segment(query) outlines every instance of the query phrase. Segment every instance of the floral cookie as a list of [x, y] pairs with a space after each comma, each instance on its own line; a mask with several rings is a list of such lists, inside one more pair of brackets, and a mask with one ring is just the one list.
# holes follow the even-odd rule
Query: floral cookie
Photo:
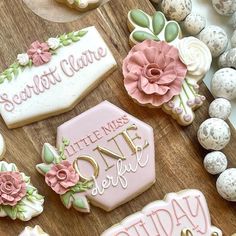
[[[57, 148], [45, 143], [42, 154], [43, 163], [37, 165], [37, 169], [41, 174], [45, 175], [45, 182], [51, 187], [53, 191], [60, 195], [63, 204], [68, 209], [72, 207], [81, 212], [90, 212], [90, 203], [106, 211], [110, 211], [132, 199], [146, 190], [155, 182], [155, 157], [153, 135], [153, 131], [151, 127], [123, 111], [117, 107], [105, 101], [91, 109], [58, 127], [57, 132]], [[140, 177], [145, 175], [145, 179]]]
[[91, 9], [96, 8], [101, 2], [101, 0], [55, 0], [58, 2], [66, 4], [70, 7], [75, 9], [79, 11], [87, 11]]
[[199, 190], [186, 190], [175, 194], [177, 193], [171, 193], [166, 196], [164, 200], [153, 202], [144, 207], [142, 211], [129, 216], [119, 223], [105, 231], [101, 236], [120, 236], [157, 235], [180, 236], [222, 236], [222, 231], [211, 225], [210, 215], [204, 195]]
[[19, 219], [23, 221], [28, 221], [32, 218], [42, 213], [43, 209], [44, 197], [38, 194], [37, 190], [30, 182], [30, 178], [23, 173], [18, 171], [17, 167], [14, 163], [9, 164], [1, 160], [0, 165], [0, 217], [3, 217], [7, 216], [14, 220]]
[[116, 66], [116, 62], [111, 52], [95, 27], [88, 27], [88, 28], [75, 32], [68, 33], [55, 38], [49, 38], [47, 42], [34, 41], [26, 53], [17, 55], [17, 61], [10, 66], [10, 67], [0, 74], [0, 105], [1, 115], [9, 128], [13, 128], [21, 126], [55, 115], [65, 112], [71, 109], [87, 94], [101, 82], [103, 78], [112, 72]]
[[[132, 25], [130, 38], [131, 44], [136, 44], [131, 50], [128, 55], [124, 60], [123, 65], [124, 84], [127, 91], [132, 99], [142, 105], [146, 105], [150, 107], [161, 107], [165, 112], [169, 114], [182, 125], [188, 125], [192, 123], [195, 117], [194, 111], [202, 105], [205, 97], [198, 94], [198, 84], [206, 74], [210, 67], [212, 59], [210, 52], [206, 45], [199, 40], [193, 37], [187, 37], [180, 40], [180, 31], [177, 22], [167, 22], [162, 13], [158, 12], [152, 17], [140, 10], [131, 10], [128, 16], [128, 25]], [[152, 38], [150, 35], [147, 31], [152, 32]]]

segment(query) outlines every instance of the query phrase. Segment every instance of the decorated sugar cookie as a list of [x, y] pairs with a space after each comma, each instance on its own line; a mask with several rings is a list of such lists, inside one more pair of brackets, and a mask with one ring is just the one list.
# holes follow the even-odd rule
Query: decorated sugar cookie
[[5, 141], [2, 135], [0, 133], [0, 160], [2, 160], [6, 151], [6, 146]]
[[171, 193], [166, 196], [164, 200], [160, 201], [156, 201], [149, 204], [141, 211], [129, 216], [119, 223], [105, 231], [101, 236], [139, 236], [148, 235], [152, 236], [157, 235], [164, 236], [162, 235], [171, 236], [222, 236], [221, 230], [211, 225], [211, 222], [206, 200], [203, 194], [197, 190], [187, 190], [177, 193]]
[[41, 227], [37, 225], [33, 228], [28, 226], [26, 227], [25, 228], [19, 235], [20, 236], [49, 236], [49, 234], [45, 233]]
[[55, 0], [58, 2], [66, 4], [70, 7], [78, 10], [79, 11], [85, 11], [98, 7], [101, 2], [101, 0]]
[[[212, 59], [210, 51], [204, 43], [193, 37], [187, 37], [180, 40], [180, 30], [177, 22], [167, 22], [164, 16], [161, 12], [156, 12], [152, 18], [141, 10], [131, 10], [128, 16], [128, 25], [132, 25], [130, 38], [131, 44], [136, 44], [131, 50], [128, 55], [124, 60], [123, 65], [124, 84], [127, 91], [131, 98], [137, 103], [151, 107], [161, 107], [165, 112], [169, 114], [182, 125], [188, 125], [192, 123], [195, 117], [194, 111], [202, 105], [205, 97], [198, 93], [199, 84], [209, 69], [211, 64]], [[146, 31], [152, 32], [152, 38]]]
[[43, 43], [38, 41], [32, 43], [27, 52], [17, 56], [17, 60], [10, 67], [0, 74], [0, 110], [3, 118], [9, 128], [13, 128], [21, 126], [58, 114], [62, 113], [71, 109], [106, 76], [114, 70], [116, 63], [109, 49], [104, 41], [95, 27], [89, 27], [82, 30], [65, 34], [55, 38], [49, 38], [48, 41]]
[[57, 130], [57, 149], [49, 144], [45, 144], [43, 148], [42, 155], [43, 163], [37, 165], [37, 169], [41, 174], [45, 175], [45, 182], [51, 187], [53, 191], [60, 195], [62, 202], [68, 209], [72, 207], [81, 212], [90, 212], [90, 203], [106, 211], [110, 211], [132, 199], [149, 188], [155, 181], [155, 157], [153, 135], [153, 129], [148, 125], [144, 123], [115, 106], [106, 101], [63, 124]]
[[14, 163], [9, 164], [3, 161], [0, 161], [0, 217], [4, 217], [8, 216], [13, 220], [18, 219], [23, 221], [27, 221], [36, 216], [42, 213], [43, 209], [44, 197], [38, 194], [37, 190], [30, 182], [30, 178], [23, 173], [18, 171], [17, 167]]

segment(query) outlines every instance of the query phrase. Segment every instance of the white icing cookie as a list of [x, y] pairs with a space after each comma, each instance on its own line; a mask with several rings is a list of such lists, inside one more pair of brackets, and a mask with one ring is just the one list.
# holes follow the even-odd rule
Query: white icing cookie
[[152, 202], [143, 208], [143, 210], [127, 217], [121, 222], [106, 230], [101, 236], [141, 236], [148, 235], [152, 236], [156, 235], [181, 236], [222, 236], [222, 231], [219, 229], [211, 225], [210, 215], [204, 195], [199, 190], [187, 190], [177, 193], [171, 193], [166, 196], [164, 200]]
[[6, 146], [5, 141], [2, 135], [0, 133], [0, 160], [2, 160], [6, 151]]
[[6, 123], [9, 128], [14, 128], [53, 116], [67, 111], [73, 108], [78, 102], [101, 82], [103, 78], [112, 72], [116, 66], [116, 62], [106, 44], [95, 27], [89, 27], [79, 31], [62, 35], [56, 38], [51, 38], [45, 43], [34, 42], [26, 53], [18, 55], [17, 61], [6, 70], [0, 74], [0, 108], [1, 114]]
[[40, 226], [36, 225], [34, 228], [30, 227], [29, 226], [25, 227], [24, 231], [23, 231], [18, 235], [21, 236], [49, 236], [49, 234], [45, 233]]
[[87, 11], [91, 9], [96, 8], [101, 2], [101, 0], [55, 0], [58, 2], [66, 4], [70, 7], [78, 10], [79, 11]]

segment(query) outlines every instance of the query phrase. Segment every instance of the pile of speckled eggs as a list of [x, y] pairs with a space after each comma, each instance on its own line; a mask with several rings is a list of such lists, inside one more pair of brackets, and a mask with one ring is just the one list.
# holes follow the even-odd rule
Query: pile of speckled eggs
[[236, 0], [212, 0], [212, 4], [216, 12], [224, 16], [229, 16], [231, 25], [234, 30], [231, 40], [231, 48], [227, 50], [230, 41], [224, 29], [220, 28], [219, 26], [213, 25], [206, 26], [206, 18], [197, 13], [192, 12], [192, 4], [191, 0], [152, 0], [153, 2], [158, 3], [161, 9], [167, 18], [180, 22], [182, 26], [188, 34], [197, 37], [207, 45], [211, 52], [213, 58], [218, 58], [219, 69], [214, 75], [211, 82], [212, 93], [217, 98], [210, 104], [209, 111], [209, 116], [212, 117], [202, 123], [198, 131], [198, 139], [201, 145], [206, 149], [211, 151], [204, 159], [204, 167], [209, 173], [215, 175], [220, 174], [216, 183], [219, 194], [225, 199], [231, 201], [236, 201], [236, 168], [227, 169], [227, 158], [221, 150], [224, 149], [230, 140], [231, 134], [229, 126], [225, 121], [230, 115], [232, 110], [230, 101], [236, 98]]

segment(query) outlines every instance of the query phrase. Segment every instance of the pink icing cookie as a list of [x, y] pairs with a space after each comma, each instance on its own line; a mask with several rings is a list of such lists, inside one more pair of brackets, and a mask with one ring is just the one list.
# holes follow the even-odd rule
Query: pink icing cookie
[[177, 193], [171, 193], [166, 196], [164, 200], [160, 201], [156, 201], [149, 204], [141, 211], [127, 217], [121, 222], [105, 231], [101, 236], [155, 236], [153, 235], [162, 236], [222, 236], [222, 232], [217, 227], [211, 226], [211, 222], [206, 200], [203, 194], [197, 190], [187, 190]]
[[57, 149], [48, 144], [44, 145], [42, 156], [44, 163], [37, 165], [37, 170], [41, 173], [45, 175], [45, 181], [55, 192], [59, 194], [64, 205], [68, 208], [72, 206], [79, 211], [86, 212], [90, 211], [89, 201], [90, 203], [107, 211], [110, 211], [132, 199], [146, 190], [155, 182], [155, 156], [153, 136], [153, 129], [148, 125], [128, 114], [119, 108], [106, 101], [100, 104], [58, 127], [57, 132]]

